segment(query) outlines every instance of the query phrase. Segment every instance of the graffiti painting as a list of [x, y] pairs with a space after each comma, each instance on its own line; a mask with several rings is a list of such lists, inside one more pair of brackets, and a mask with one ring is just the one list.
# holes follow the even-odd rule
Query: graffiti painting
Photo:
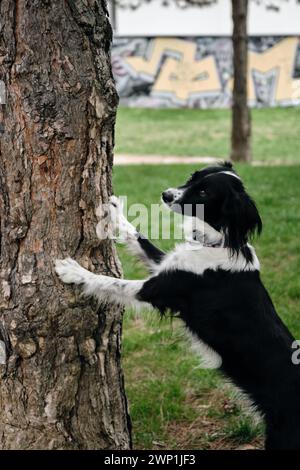
[[[113, 71], [121, 101], [124, 105], [142, 107], [187, 107], [210, 108], [225, 108], [231, 105], [233, 79], [232, 60], [232, 43], [230, 38], [190, 38], [157, 37], [153, 38], [115, 38], [112, 53]], [[248, 87], [249, 105], [254, 106], [277, 106], [300, 105], [300, 37], [256, 37], [249, 39], [249, 64]]]

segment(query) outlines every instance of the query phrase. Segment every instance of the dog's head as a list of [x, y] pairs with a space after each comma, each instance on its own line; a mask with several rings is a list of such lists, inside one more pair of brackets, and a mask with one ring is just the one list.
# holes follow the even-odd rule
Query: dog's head
[[[229, 161], [218, 165], [205, 168], [192, 174], [185, 184], [177, 188], [170, 188], [162, 193], [162, 200], [171, 210], [195, 217], [203, 217], [205, 222], [224, 235], [224, 246], [228, 247], [232, 252], [238, 253], [246, 244], [250, 236], [256, 232], [259, 234], [262, 229], [262, 222], [255, 204], [249, 195], [248, 195], [240, 178], [236, 173]], [[203, 211], [198, 209], [203, 207]]]

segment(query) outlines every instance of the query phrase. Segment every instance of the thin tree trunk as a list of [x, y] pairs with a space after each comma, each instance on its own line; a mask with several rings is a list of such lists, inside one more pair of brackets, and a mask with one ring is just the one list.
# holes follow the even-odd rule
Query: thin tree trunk
[[232, 0], [233, 36], [233, 57], [234, 79], [233, 93], [232, 116], [231, 151], [231, 159], [234, 161], [244, 161], [246, 162], [251, 160], [251, 116], [247, 101], [247, 86], [248, 64], [248, 45], [247, 26], [248, 0]]
[[130, 447], [130, 429], [120, 361], [121, 311], [117, 306], [100, 309], [89, 300], [82, 299], [77, 292], [61, 283], [55, 274], [53, 266], [54, 259], [70, 255], [90, 269], [119, 276], [120, 269], [113, 246], [109, 240], [99, 244], [95, 231], [96, 222], [95, 209], [99, 202], [106, 202], [111, 192], [111, 174], [115, 115], [118, 101], [110, 66], [111, 29], [106, 14], [105, 0], [14, 0], [0, 0], [0, 79], [6, 83], [8, 104], [2, 107], [5, 130], [0, 142], [0, 212], [1, 219], [0, 286], [0, 345], [5, 345], [6, 361], [2, 349], [0, 371], [0, 449], [126, 449]]

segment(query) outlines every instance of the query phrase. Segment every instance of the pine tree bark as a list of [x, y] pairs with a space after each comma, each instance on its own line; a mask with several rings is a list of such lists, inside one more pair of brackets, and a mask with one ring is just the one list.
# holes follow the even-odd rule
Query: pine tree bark
[[0, 215], [1, 219], [0, 286], [0, 339], [5, 346], [6, 358], [0, 366], [0, 449], [126, 449], [130, 447], [130, 428], [120, 360], [121, 308], [109, 305], [100, 309], [92, 301], [81, 298], [79, 292], [62, 284], [54, 273], [54, 259], [70, 255], [92, 270], [119, 276], [120, 268], [113, 245], [109, 240], [100, 243], [96, 236], [95, 208], [99, 202], [106, 202], [111, 192], [111, 176], [115, 115], [118, 101], [110, 66], [111, 29], [108, 21], [105, 0], [0, 0], [0, 79], [6, 84], [7, 104], [2, 107], [4, 131], [0, 143]]
[[233, 36], [233, 58], [234, 78], [233, 93], [232, 116], [231, 151], [231, 159], [234, 161], [242, 161], [247, 162], [251, 161], [251, 116], [247, 101], [247, 88], [248, 66], [248, 42], [247, 27], [248, 5], [248, 0], [232, 0]]

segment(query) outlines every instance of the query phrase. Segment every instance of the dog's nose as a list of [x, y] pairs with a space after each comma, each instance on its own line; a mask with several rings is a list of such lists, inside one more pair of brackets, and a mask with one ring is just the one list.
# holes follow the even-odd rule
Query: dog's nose
[[174, 195], [172, 191], [168, 190], [167, 190], [163, 192], [162, 193], [162, 198], [164, 202], [169, 203], [173, 201], [174, 197]]

